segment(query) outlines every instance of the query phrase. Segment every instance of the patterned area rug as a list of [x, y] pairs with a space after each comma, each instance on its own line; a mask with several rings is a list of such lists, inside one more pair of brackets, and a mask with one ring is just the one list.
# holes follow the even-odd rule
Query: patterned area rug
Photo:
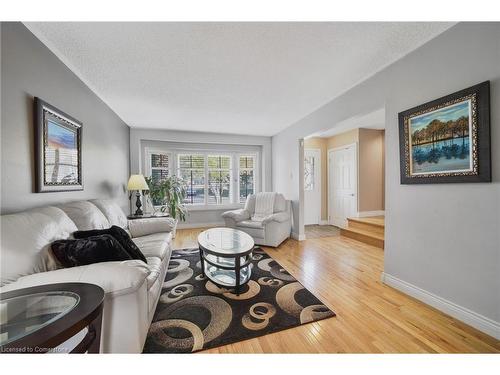
[[173, 252], [159, 302], [145, 344], [144, 353], [165, 353], [192, 352], [237, 342], [334, 316], [334, 312], [327, 308], [322, 302], [306, 289], [280, 265], [260, 248], [256, 248], [253, 253], [251, 280], [242, 288], [239, 296], [226, 289], [220, 288], [202, 276], [198, 249], [177, 250]]

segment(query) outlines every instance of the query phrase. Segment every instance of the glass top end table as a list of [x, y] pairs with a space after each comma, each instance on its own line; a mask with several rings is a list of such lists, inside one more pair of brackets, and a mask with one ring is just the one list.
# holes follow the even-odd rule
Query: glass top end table
[[104, 290], [96, 284], [73, 282], [67, 283], [49, 284], [12, 290], [7, 292], [0, 293], [0, 353], [45, 353], [49, 352], [66, 353], [99, 353], [100, 345]]
[[29, 335], [59, 319], [69, 312], [79, 303], [80, 298], [76, 293], [61, 291], [55, 291], [53, 292], [43, 292], [24, 295], [0, 300], [0, 321], [1, 325], [0, 338], [0, 345], [4, 345], [8, 343]]
[[201, 233], [198, 237], [202, 274], [219, 287], [228, 288], [234, 288], [237, 295], [239, 295], [241, 286], [248, 282], [251, 276], [251, 262], [253, 249], [255, 244], [251, 236], [244, 232], [230, 228], [212, 228]]

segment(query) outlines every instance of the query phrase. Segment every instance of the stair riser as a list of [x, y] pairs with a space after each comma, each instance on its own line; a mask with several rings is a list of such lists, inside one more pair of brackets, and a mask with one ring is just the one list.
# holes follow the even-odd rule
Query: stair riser
[[345, 229], [341, 229], [341, 235], [361, 242], [383, 249], [384, 247], [384, 240], [382, 240], [375, 238], [362, 234], [350, 231]]
[[382, 235], [384, 235], [384, 227], [378, 226], [379, 225], [374, 225], [367, 223], [362, 223], [355, 221], [348, 220], [348, 227], [352, 228], [356, 228], [368, 231]]

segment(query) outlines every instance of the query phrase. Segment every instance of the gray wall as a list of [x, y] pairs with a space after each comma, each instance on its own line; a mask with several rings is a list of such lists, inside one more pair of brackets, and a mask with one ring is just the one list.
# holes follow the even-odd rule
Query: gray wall
[[[3, 23], [1, 27], [1, 107], [1, 214], [18, 211], [39, 206], [89, 198], [116, 198], [124, 209], [128, 207], [127, 195], [124, 189], [129, 173], [129, 127], [45, 46], [21, 23]], [[34, 193], [34, 162], [33, 99], [34, 95], [39, 97], [70, 115], [83, 122], [83, 138], [82, 149], [84, 190], [77, 192]]]
[[[260, 182], [262, 191], [272, 191], [271, 137], [226, 134], [214, 133], [192, 132], [169, 130], [137, 129], [131, 128], [130, 133], [130, 157], [131, 173], [145, 173], [144, 151], [145, 147], [149, 147], [163, 149], [168, 149], [169, 145], [179, 146], [180, 144], [184, 144], [188, 147], [200, 147], [208, 149], [214, 145], [223, 146], [229, 151], [235, 151], [239, 150], [243, 151], [256, 150], [260, 150]], [[212, 209], [199, 211], [191, 210], [185, 223], [180, 225], [180, 227], [194, 227], [211, 223], [223, 223], [221, 215], [226, 209]]]
[[[295, 208], [299, 207], [299, 152], [289, 152], [298, 146], [298, 140], [309, 134], [334, 127], [339, 122], [356, 115], [366, 114], [384, 106], [386, 110], [386, 196], [385, 273], [411, 284], [499, 323], [500, 320], [500, 23], [460, 23], [431, 41], [273, 137], [273, 189], [284, 192], [295, 201]], [[400, 185], [399, 178], [398, 112], [484, 81], [491, 80], [491, 124], [493, 183], [420, 185]], [[300, 221], [301, 212], [296, 210], [293, 215]]]

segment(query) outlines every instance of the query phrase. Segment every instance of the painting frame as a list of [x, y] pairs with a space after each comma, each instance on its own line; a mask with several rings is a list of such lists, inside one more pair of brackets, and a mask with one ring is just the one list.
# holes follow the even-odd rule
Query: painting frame
[[[83, 124], [78, 120], [39, 98], [35, 96], [34, 101], [35, 153], [35, 175], [36, 173], [35, 190], [36, 193], [73, 191], [79, 191], [83, 190], [82, 160], [82, 128]], [[64, 137], [68, 138], [71, 149], [61, 148], [71, 153], [71, 158], [76, 158], [76, 165], [70, 165], [71, 174], [61, 179], [58, 173], [54, 173], [55, 165], [50, 165], [47, 161], [50, 152], [54, 151], [51, 145], [51, 132], [59, 132]], [[51, 166], [54, 177], [51, 182], [47, 177]], [[68, 168], [67, 164], [64, 165]]]
[[[399, 127], [400, 157], [400, 184], [427, 184], [446, 183], [491, 182], [491, 150], [490, 127], [490, 80], [481, 83], [420, 105], [402, 112], [398, 113]], [[440, 161], [434, 161], [437, 166], [432, 165], [435, 170], [415, 173], [412, 169], [415, 165], [414, 154], [412, 147], [416, 147], [412, 141], [412, 121], [426, 115], [430, 118], [432, 114], [457, 106], [465, 102], [469, 103], [469, 112], [470, 116], [466, 119], [469, 123], [467, 143], [470, 168], [458, 170], [446, 170], [443, 165], [442, 170], [438, 169]], [[452, 146], [454, 139], [452, 134], [451, 138]], [[462, 142], [464, 137], [462, 134]]]

